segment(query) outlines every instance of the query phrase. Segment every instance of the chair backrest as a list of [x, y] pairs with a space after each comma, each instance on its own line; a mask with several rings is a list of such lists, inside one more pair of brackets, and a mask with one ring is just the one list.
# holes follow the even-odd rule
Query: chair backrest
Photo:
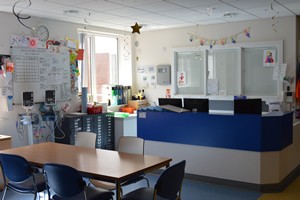
[[32, 176], [32, 173], [33, 171], [30, 165], [26, 159], [18, 155], [8, 154], [0, 154], [0, 161], [4, 175], [11, 181], [14, 182], [22, 182]]
[[118, 149], [116, 149], [120, 152], [130, 153], [135, 154], [144, 154], [144, 139], [138, 137], [130, 136], [121, 136], [119, 139], [118, 145]]
[[163, 198], [168, 199], [176, 199], [176, 198], [180, 192], [184, 176], [186, 161], [184, 160], [180, 162], [171, 166], [164, 170], [160, 176], [159, 177], [155, 185], [155, 190], [157, 195]]
[[88, 147], [95, 148], [96, 138], [96, 134], [92, 132], [78, 132], [76, 136], [75, 145], [76, 146]]
[[82, 177], [77, 170], [69, 166], [60, 164], [52, 163], [46, 163], [44, 166], [44, 170], [47, 181], [47, 183], [51, 190], [57, 195], [65, 198], [72, 197], [84, 191], [85, 182], [83, 181]]

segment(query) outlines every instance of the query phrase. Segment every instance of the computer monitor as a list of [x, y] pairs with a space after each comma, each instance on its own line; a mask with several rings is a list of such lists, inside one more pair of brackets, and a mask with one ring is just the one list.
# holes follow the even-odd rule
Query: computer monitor
[[193, 98], [184, 98], [183, 101], [185, 110], [186, 109], [188, 109], [194, 112], [208, 112], [209, 110], [209, 99]]
[[234, 100], [234, 113], [237, 114], [261, 114], [262, 112], [262, 100], [260, 99], [238, 99]]
[[46, 90], [45, 93], [45, 105], [55, 105], [56, 101], [55, 94], [55, 90]]
[[25, 109], [29, 108], [30, 109], [34, 107], [34, 95], [33, 91], [27, 91], [25, 92], [24, 90], [22, 98], [22, 104], [23, 108], [27, 108]]
[[180, 98], [159, 98], [158, 101], [159, 105], [170, 105], [182, 108], [182, 99]]

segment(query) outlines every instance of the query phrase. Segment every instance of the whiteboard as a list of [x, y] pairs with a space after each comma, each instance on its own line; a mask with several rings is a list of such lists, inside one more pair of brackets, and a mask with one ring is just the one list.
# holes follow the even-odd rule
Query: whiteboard
[[58, 53], [50, 53], [47, 49], [35, 48], [17, 48], [13, 47], [11, 50], [11, 58], [15, 65], [14, 69], [13, 78], [13, 85], [14, 103], [18, 104], [22, 103], [22, 95], [23, 91], [34, 91], [34, 102], [45, 102], [45, 90], [55, 90], [56, 97], [56, 101], [70, 101], [70, 89], [71, 85], [70, 80], [70, 58], [68, 50]]

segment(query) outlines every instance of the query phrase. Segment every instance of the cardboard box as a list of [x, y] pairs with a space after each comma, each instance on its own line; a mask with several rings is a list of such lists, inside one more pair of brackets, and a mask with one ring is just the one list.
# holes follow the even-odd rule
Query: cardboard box
[[131, 100], [128, 102], [128, 106], [130, 106], [136, 109], [143, 108], [143, 107], [147, 107], [149, 105], [146, 99], [142, 100]]

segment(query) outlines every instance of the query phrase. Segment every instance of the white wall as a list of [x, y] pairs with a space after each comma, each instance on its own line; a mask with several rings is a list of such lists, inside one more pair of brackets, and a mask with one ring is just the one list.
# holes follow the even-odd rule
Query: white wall
[[[251, 37], [250, 39], [242, 35], [238, 35], [237, 43], [275, 41], [280, 40], [284, 40], [284, 57], [283, 62], [288, 64], [287, 75], [295, 75], [296, 61], [296, 16], [290, 17], [278, 18], [277, 31], [275, 33], [272, 29], [273, 20], [269, 19], [261, 20], [256, 20], [243, 22], [198, 26], [198, 32], [200, 36], [211, 39], [219, 39], [223, 37], [228, 37], [241, 31], [248, 27], [251, 27], [250, 32]], [[196, 25], [195, 27], [190, 27], [174, 29], [155, 31], [143, 32], [139, 35], [135, 35], [135, 39], [133, 39], [133, 44], [136, 39], [139, 43], [139, 47], [132, 47], [135, 52], [135, 56], [139, 58], [137, 62], [135, 58], [132, 59], [136, 62], [134, 67], [141, 65], [171, 64], [171, 57], [170, 53], [172, 48], [181, 47], [192, 47], [197, 45], [189, 41], [190, 37], [187, 33], [195, 33], [196, 29]], [[160, 97], [164, 97], [166, 88], [173, 88], [171, 85], [167, 86], [161, 86], [157, 85], [156, 88], [145, 87], [145, 93], [148, 100], [151, 104]], [[138, 89], [141, 89], [142, 82], [141, 77], [135, 71], [134, 78], [134, 89], [133, 93], [137, 92]]]
[[[25, 24], [30, 27], [36, 27], [42, 24], [47, 26], [49, 30], [50, 34], [50, 39], [61, 40], [65, 39], [66, 36], [73, 39], [77, 39], [77, 29], [83, 29], [85, 25], [79, 24], [62, 22], [50, 20], [31, 17], [30, 19], [21, 21]], [[0, 54], [10, 54], [10, 35], [12, 34], [33, 36], [33, 32], [19, 23], [14, 15], [8, 13], [0, 12], [0, 23], [2, 26], [0, 33]], [[17, 117], [18, 113], [24, 113], [24, 109], [19, 105], [15, 105], [13, 111], [9, 112], [4, 112], [0, 111], [0, 118], [4, 118], [0, 122], [0, 134], [3, 134], [12, 136], [12, 146], [14, 147], [26, 145], [28, 144], [26, 133], [23, 136], [18, 134], [16, 130], [16, 125]], [[89, 26], [88, 29], [96, 31], [107, 32], [121, 34], [125, 34], [125, 32], [118, 31], [114, 30]], [[75, 111], [79, 105], [77, 96], [73, 96], [71, 103], [71, 111]]]

